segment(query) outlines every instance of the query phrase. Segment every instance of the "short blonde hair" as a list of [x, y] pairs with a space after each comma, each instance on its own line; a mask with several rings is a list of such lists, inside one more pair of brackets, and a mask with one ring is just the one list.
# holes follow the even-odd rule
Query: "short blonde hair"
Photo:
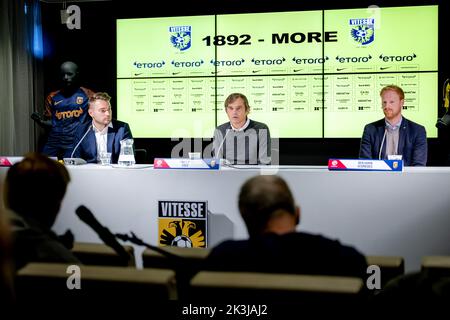
[[89, 98], [89, 107], [90, 107], [98, 100], [102, 100], [108, 102], [108, 104], [111, 108], [110, 99], [111, 101], [111, 96], [109, 96], [109, 94], [105, 92], [98, 92], [94, 94]]

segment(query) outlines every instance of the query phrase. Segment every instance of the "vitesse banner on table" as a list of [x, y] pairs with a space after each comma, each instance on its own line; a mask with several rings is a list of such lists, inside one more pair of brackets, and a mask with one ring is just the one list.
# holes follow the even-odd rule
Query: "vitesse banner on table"
[[164, 200], [158, 202], [158, 230], [159, 246], [194, 247], [207, 248], [207, 201], [180, 201]]

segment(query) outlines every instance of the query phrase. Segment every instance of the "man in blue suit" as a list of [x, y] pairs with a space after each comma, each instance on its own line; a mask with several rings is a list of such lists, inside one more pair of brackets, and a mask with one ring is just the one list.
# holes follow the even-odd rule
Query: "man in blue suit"
[[390, 85], [383, 88], [380, 93], [382, 104], [382, 108], [385, 115], [385, 118], [366, 125], [363, 134], [360, 147], [359, 158], [372, 159], [394, 159], [401, 156], [405, 166], [425, 166], [427, 161], [427, 141], [425, 128], [421, 125], [402, 117], [401, 113], [404, 103], [404, 91], [399, 87], [394, 85]]
[[89, 163], [100, 163], [100, 154], [106, 152], [111, 153], [111, 163], [117, 163], [120, 152], [120, 141], [128, 138], [132, 139], [132, 134], [129, 125], [124, 122], [116, 120], [112, 120], [112, 112], [110, 102], [111, 97], [106, 92], [98, 92], [89, 99], [89, 107], [88, 112], [93, 121], [82, 127], [77, 130], [72, 148], [69, 153], [65, 155], [68, 157], [81, 158], [85, 160]]

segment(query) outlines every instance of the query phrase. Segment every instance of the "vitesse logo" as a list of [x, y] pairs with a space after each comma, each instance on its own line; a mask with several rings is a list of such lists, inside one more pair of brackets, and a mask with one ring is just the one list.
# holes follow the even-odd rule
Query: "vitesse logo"
[[57, 111], [56, 110], [55, 115], [58, 120], [71, 118], [74, 117], [80, 117], [83, 113], [84, 112], [82, 108], [80, 107], [79, 109], [67, 111], [60, 111], [62, 112]]
[[398, 168], [398, 162], [394, 161], [396, 162], [393, 162], [393, 168], [396, 169]]
[[192, 247], [207, 248], [207, 202], [203, 201], [158, 201], [158, 213], [159, 221], [158, 225], [159, 245], [162, 246]]
[[170, 42], [171, 42], [173, 46], [181, 51], [185, 51], [191, 47], [191, 26], [171, 26], [173, 27], [169, 27], [170, 38]]
[[351, 28], [350, 32], [352, 39], [356, 42], [361, 45], [368, 45], [374, 41], [374, 34], [375, 34], [374, 30], [375, 18], [362, 18], [360, 19], [350, 19], [349, 24]]

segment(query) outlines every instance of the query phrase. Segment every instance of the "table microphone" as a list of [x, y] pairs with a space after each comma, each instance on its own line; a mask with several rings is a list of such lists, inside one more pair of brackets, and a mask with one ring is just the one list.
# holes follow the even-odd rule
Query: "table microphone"
[[77, 144], [74, 148], [71, 154], [70, 158], [63, 158], [65, 164], [68, 165], [77, 165], [84, 164], [88, 163], [83, 159], [79, 158], [73, 158], [73, 156], [75, 152], [81, 143], [85, 138], [90, 131], [91, 130], [93, 130], [93, 125], [89, 125], [88, 129], [84, 134]]
[[71, 157], [69, 158], [73, 158], [73, 156], [76, 150], [79, 146], [81, 143], [85, 138], [90, 131], [91, 129], [92, 131], [93, 127], [91, 124], [88, 128], [88, 129], [80, 140], [75, 147], [71, 154]]
[[387, 132], [387, 128], [385, 127], [384, 133], [381, 144], [379, 151], [379, 160], [381, 160], [381, 157], [383, 145], [385, 141]]
[[[218, 158], [219, 160], [221, 150], [222, 150], [224, 144], [227, 136], [230, 133], [228, 132], [234, 131], [231, 129], [227, 129], [226, 133], [223, 139], [220, 144], [217, 152], [215, 152], [215, 158]], [[228, 162], [229, 162], [225, 157], [222, 162], [226, 164]]]

